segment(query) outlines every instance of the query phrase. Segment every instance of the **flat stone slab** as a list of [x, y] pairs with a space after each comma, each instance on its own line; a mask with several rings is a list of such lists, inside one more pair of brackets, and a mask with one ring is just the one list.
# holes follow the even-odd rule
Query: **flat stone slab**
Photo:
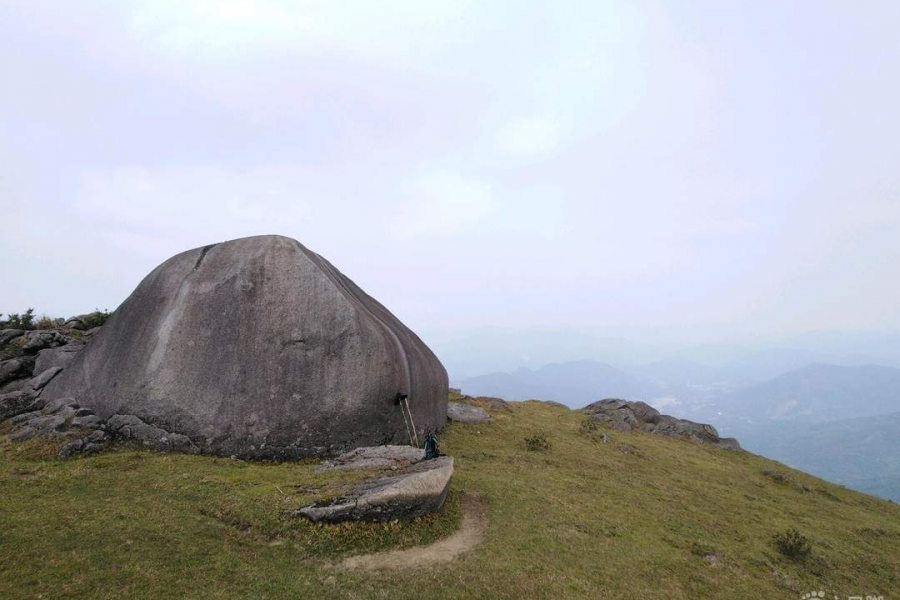
[[478, 407], [460, 403], [452, 402], [448, 402], [447, 417], [449, 420], [468, 424], [479, 424], [487, 422], [491, 420], [490, 415], [484, 410]]
[[343, 454], [332, 460], [324, 462], [316, 468], [317, 472], [336, 470], [358, 470], [396, 468], [405, 467], [424, 458], [424, 451], [411, 446], [389, 445], [382, 446], [362, 447]]
[[315, 522], [337, 523], [347, 521], [383, 521], [414, 518], [440, 509], [444, 503], [453, 471], [453, 458], [444, 456], [433, 460], [416, 462], [394, 475], [372, 479], [357, 486], [346, 496], [326, 503], [311, 505], [298, 509], [297, 513]]
[[28, 384], [29, 387], [34, 390], [39, 390], [46, 386], [53, 378], [63, 370], [63, 368], [58, 366], [54, 366], [45, 370], [35, 377], [30, 380]]

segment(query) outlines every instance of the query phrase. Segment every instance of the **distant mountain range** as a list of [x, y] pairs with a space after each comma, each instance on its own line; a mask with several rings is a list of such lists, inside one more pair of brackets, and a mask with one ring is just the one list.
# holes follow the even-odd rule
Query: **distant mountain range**
[[808, 422], [826, 422], [891, 413], [900, 410], [900, 369], [876, 365], [844, 366], [825, 364], [813, 364], [778, 376], [763, 383], [747, 387], [722, 398], [718, 404], [719, 411], [730, 419], [738, 418], [752, 422], [781, 421]]
[[[537, 398], [562, 402], [573, 408], [607, 397], [623, 397], [648, 401], [676, 402], [694, 411], [702, 404], [711, 404], [706, 410], [710, 416], [728, 415], [730, 419], [742, 418], [765, 419], [805, 418], [816, 421], [841, 419], [900, 410], [900, 369], [878, 365], [842, 365], [818, 363], [793, 366], [806, 354], [775, 350], [733, 360], [721, 366], [704, 365], [682, 358], [671, 358], [633, 367], [615, 367], [602, 362], [585, 360], [551, 364], [537, 369], [521, 368], [512, 372], [497, 372], [453, 381], [454, 386], [474, 395], [494, 395], [513, 400]], [[856, 406], [864, 400], [865, 406]], [[763, 377], [775, 372], [771, 378]]]
[[829, 332], [812, 333], [773, 340], [743, 343], [686, 345], [642, 343], [620, 338], [596, 336], [585, 332], [546, 328], [517, 329], [485, 328], [467, 332], [433, 332], [423, 338], [436, 353], [454, 380], [459, 381], [487, 373], [501, 372], [511, 373], [520, 368], [539, 369], [549, 364], [588, 360], [603, 363], [619, 369], [628, 370], [659, 362], [685, 360], [700, 365], [723, 369], [727, 379], [746, 385], [760, 382], [813, 363], [823, 363], [849, 366], [853, 365], [876, 364], [900, 368], [900, 333], [851, 333]]
[[661, 389], [648, 379], [624, 371], [603, 363], [592, 361], [575, 361], [548, 365], [536, 370], [523, 368], [511, 373], [492, 373], [464, 380], [455, 384], [469, 394], [485, 396], [496, 396], [512, 400], [540, 399], [557, 401], [572, 407], [579, 407], [603, 398], [612, 397], [643, 399], [657, 396], [663, 393]]

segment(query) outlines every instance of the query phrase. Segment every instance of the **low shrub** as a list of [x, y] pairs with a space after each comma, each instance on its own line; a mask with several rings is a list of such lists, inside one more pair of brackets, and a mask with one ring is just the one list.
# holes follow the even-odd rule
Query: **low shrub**
[[598, 431], [599, 427], [597, 420], [587, 417], [582, 420], [580, 425], [580, 429], [582, 433], [589, 434]]
[[95, 309], [96, 310], [84, 316], [83, 321], [88, 329], [103, 326], [110, 316], [109, 311], [105, 309], [102, 311]]
[[596, 419], [590, 417], [586, 417], [581, 421], [580, 428], [580, 433], [591, 440], [605, 443], [609, 441], [609, 436], [603, 432], [601, 427]]
[[33, 328], [37, 330], [46, 330], [58, 328], [62, 326], [64, 322], [64, 319], [56, 318], [51, 318], [46, 316], [42, 316], [34, 323]]
[[532, 435], [524, 439], [526, 447], [529, 451], [547, 451], [551, 449], [552, 444], [545, 433], [540, 432]]
[[30, 330], [35, 328], [34, 319], [35, 317], [33, 308], [28, 308], [23, 314], [13, 313], [8, 315], [7, 320], [0, 320], [0, 329], [13, 329]]
[[794, 528], [790, 528], [785, 531], [774, 534], [773, 539], [775, 545], [781, 554], [793, 560], [802, 560], [808, 557], [812, 551], [811, 543], [809, 539]]
[[763, 470], [763, 475], [771, 480], [776, 483], [781, 484], [792, 484], [793, 480], [790, 475], [785, 472], [776, 470]]

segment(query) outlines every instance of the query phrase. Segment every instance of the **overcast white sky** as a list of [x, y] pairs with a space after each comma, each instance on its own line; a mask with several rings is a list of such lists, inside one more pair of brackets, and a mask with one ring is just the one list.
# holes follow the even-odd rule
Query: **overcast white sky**
[[463, 331], [486, 326], [567, 328], [629, 336], [781, 334], [816, 329], [900, 329], [900, 4], [897, 0], [673, 2], [379, 1], [0, 1], [0, 313], [27, 308], [63, 316], [119, 304], [150, 269], [181, 250], [262, 232], [292, 236], [323, 255], [420, 332]]

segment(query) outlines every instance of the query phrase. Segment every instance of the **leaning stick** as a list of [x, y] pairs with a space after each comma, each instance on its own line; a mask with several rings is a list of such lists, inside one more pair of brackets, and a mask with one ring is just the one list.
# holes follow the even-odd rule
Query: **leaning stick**
[[409, 406], [408, 397], [403, 399], [403, 402], [405, 402], [406, 407], [409, 418], [410, 425], [412, 426], [413, 437], [415, 441], [415, 445], [418, 449], [419, 443], [416, 429], [414, 424], [412, 415], [411, 410]]

